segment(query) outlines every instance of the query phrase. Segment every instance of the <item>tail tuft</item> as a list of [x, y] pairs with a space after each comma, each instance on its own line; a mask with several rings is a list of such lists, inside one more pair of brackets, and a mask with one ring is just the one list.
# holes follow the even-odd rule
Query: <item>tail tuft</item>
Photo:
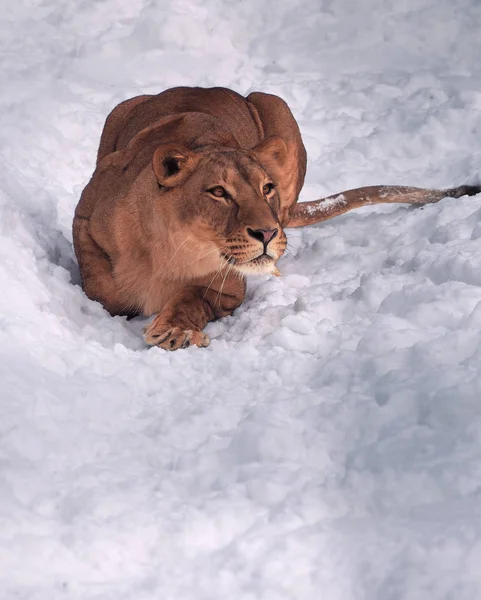
[[473, 196], [481, 193], [481, 185], [464, 185], [458, 187], [447, 190], [444, 191], [448, 197], [459, 198], [463, 196]]

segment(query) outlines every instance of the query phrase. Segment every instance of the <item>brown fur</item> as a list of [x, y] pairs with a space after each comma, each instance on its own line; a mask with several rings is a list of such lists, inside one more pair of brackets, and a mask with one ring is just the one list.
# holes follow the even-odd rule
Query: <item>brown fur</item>
[[445, 196], [479, 192], [479, 188], [459, 188], [445, 192], [412, 188], [379, 186], [348, 191], [336, 196], [308, 203], [296, 204], [306, 171], [306, 155], [297, 123], [285, 102], [273, 95], [254, 93], [245, 98], [228, 89], [175, 88], [154, 96], [139, 96], [119, 104], [107, 118], [101, 138], [95, 172], [83, 192], [75, 213], [73, 228], [74, 244], [85, 292], [90, 298], [100, 301], [112, 315], [158, 314], [145, 332], [146, 343], [172, 350], [191, 345], [206, 346], [209, 338], [201, 331], [209, 321], [232, 313], [243, 300], [245, 292], [244, 274], [251, 272], [277, 273], [275, 264], [285, 250], [286, 238], [283, 229], [319, 222], [365, 204], [381, 202], [405, 202], [420, 204], [437, 201]]

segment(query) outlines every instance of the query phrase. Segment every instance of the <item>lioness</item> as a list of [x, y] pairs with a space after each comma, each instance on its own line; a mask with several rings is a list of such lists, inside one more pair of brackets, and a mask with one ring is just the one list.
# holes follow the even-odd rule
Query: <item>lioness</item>
[[286, 248], [285, 228], [317, 223], [366, 204], [393, 202], [420, 204], [436, 202], [446, 196], [458, 197], [478, 193], [481, 187], [468, 186], [442, 191], [406, 187], [382, 186], [361, 188], [316, 201], [296, 204], [306, 173], [306, 154], [298, 126], [287, 104], [277, 96], [255, 92], [245, 98], [232, 90], [221, 88], [208, 89], [183, 87], [168, 90], [158, 95], [139, 96], [121, 103], [108, 116], [102, 133], [95, 172], [83, 192], [75, 213], [73, 225], [73, 238], [84, 290], [91, 299], [101, 302], [111, 315], [157, 315], [143, 333], [147, 344], [173, 350], [193, 345], [206, 347], [210, 340], [202, 330], [209, 321], [231, 314], [244, 301], [246, 273], [277, 273], [276, 264]]

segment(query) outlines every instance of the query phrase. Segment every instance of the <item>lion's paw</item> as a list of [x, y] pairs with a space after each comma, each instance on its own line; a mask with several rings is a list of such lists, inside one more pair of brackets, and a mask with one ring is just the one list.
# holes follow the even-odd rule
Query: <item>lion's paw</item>
[[208, 335], [199, 330], [185, 329], [178, 327], [164, 327], [161, 331], [158, 326], [155, 326], [155, 320], [151, 325], [144, 330], [144, 339], [147, 344], [153, 346], [158, 346], [166, 350], [172, 351], [185, 348], [194, 345], [201, 347], [207, 347], [210, 342]]

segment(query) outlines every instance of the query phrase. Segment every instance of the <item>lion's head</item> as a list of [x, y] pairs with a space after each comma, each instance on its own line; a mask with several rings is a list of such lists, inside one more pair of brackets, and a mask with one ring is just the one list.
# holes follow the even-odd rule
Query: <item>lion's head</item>
[[152, 167], [159, 188], [156, 203], [161, 218], [165, 219], [166, 209], [170, 216], [169, 225], [177, 250], [183, 244], [187, 254], [198, 253], [196, 266], [202, 270], [201, 274], [216, 271], [228, 265], [240, 273], [271, 273], [276, 271], [275, 264], [286, 248], [286, 237], [278, 219], [280, 200], [275, 178], [276, 170], [281, 168], [286, 154], [285, 143], [279, 138], [271, 138], [249, 151], [225, 148], [204, 148], [196, 152], [178, 144], [163, 144], [154, 151]]

